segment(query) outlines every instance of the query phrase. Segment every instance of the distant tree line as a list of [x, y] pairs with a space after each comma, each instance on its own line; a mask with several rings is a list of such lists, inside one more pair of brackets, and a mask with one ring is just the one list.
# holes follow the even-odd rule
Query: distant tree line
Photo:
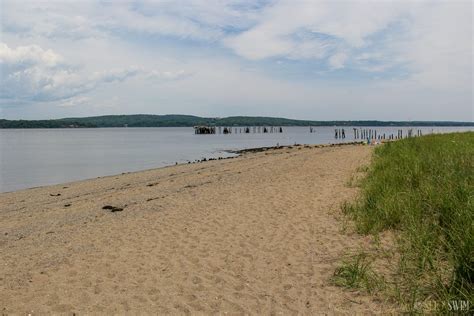
[[88, 128], [111, 127], [188, 127], [199, 125], [222, 126], [474, 126], [474, 122], [431, 121], [378, 121], [374, 120], [356, 121], [320, 121], [296, 120], [283, 118], [238, 116], [222, 118], [207, 118], [188, 115], [147, 115], [140, 114], [136, 115], [113, 115], [92, 117], [72, 118], [55, 119], [47, 120], [10, 120], [0, 119], [0, 128]]
[[91, 128], [98, 127], [96, 125], [84, 122], [74, 121], [50, 120], [5, 120], [1, 119], [0, 122], [0, 128]]

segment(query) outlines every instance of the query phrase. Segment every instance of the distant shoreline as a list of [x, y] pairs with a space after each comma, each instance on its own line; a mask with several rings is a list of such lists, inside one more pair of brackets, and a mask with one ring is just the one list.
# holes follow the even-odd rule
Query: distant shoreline
[[309, 126], [317, 127], [326, 126], [347, 126], [360, 127], [364, 126], [383, 127], [426, 127], [430, 126], [437, 127], [469, 127], [474, 126], [474, 122], [442, 121], [390, 121], [368, 120], [340, 120], [324, 121], [304, 120], [270, 117], [238, 116], [219, 118], [212, 118], [187, 115], [116, 115], [89, 117], [53, 119], [45, 120], [12, 120], [0, 119], [0, 129], [12, 129], [16, 128], [20, 129], [39, 128], [96, 128], [119, 127], [191, 127], [199, 125], [222, 126]]

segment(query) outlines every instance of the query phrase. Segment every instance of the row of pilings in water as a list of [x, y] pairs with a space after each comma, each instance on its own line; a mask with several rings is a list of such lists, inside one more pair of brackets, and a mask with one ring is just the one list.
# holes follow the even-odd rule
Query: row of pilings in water
[[[283, 133], [283, 127], [267, 126], [237, 127], [211, 126], [195, 126], [194, 128], [195, 134], [235, 134], [244, 133], [248, 134], [263, 133]], [[423, 135], [422, 130], [418, 129], [417, 130], [409, 129], [404, 133], [404, 129], [398, 129], [396, 134], [392, 133], [380, 132], [375, 129], [359, 128], [353, 128], [353, 138], [363, 140], [371, 139], [382, 140], [391, 140], [400, 139], [408, 137], [421, 136]], [[336, 128], [334, 131], [334, 135], [335, 139], [346, 139], [346, 130], [343, 128]], [[309, 133], [316, 133], [316, 127], [309, 127]]]
[[[354, 139], [361, 139], [366, 140], [364, 139], [391, 140], [400, 139], [410, 137], [419, 136], [423, 136], [422, 130], [418, 129], [415, 131], [412, 129], [408, 129], [404, 135], [403, 129], [398, 129], [396, 135], [393, 133], [388, 134], [386, 133], [381, 133], [374, 129], [371, 129], [353, 128], [353, 133]], [[335, 129], [335, 139], [345, 138], [345, 133], [344, 129]]]
[[195, 134], [231, 134], [236, 133], [234, 134], [244, 133], [248, 134], [253, 133], [253, 134], [258, 133], [283, 133], [283, 127], [268, 126], [270, 127], [264, 126], [240, 127], [205, 126], [195, 126], [194, 128]]

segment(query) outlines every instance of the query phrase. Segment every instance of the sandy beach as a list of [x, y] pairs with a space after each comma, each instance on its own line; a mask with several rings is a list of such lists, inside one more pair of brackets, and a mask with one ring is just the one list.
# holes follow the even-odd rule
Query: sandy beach
[[340, 207], [343, 202], [354, 198], [358, 190], [346, 185], [357, 168], [370, 162], [371, 146], [346, 145], [333, 147], [299, 146], [243, 154], [238, 158], [195, 163], [58, 185], [0, 194], [0, 308], [3, 313], [128, 313], [271, 314], [377, 313], [383, 309], [383, 303], [366, 294], [334, 286], [331, 281], [334, 269], [343, 257], [370, 245], [370, 238], [344, 231]]

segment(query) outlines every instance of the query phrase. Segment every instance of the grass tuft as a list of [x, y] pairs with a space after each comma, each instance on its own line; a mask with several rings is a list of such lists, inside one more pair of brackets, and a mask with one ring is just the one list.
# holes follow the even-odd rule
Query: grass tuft
[[382, 279], [377, 276], [375, 272], [371, 268], [371, 262], [365, 253], [361, 253], [348, 260], [344, 261], [341, 266], [336, 269], [333, 278], [333, 280], [336, 285], [346, 287], [346, 288], [363, 289], [372, 294], [376, 290], [381, 288], [383, 284]]

